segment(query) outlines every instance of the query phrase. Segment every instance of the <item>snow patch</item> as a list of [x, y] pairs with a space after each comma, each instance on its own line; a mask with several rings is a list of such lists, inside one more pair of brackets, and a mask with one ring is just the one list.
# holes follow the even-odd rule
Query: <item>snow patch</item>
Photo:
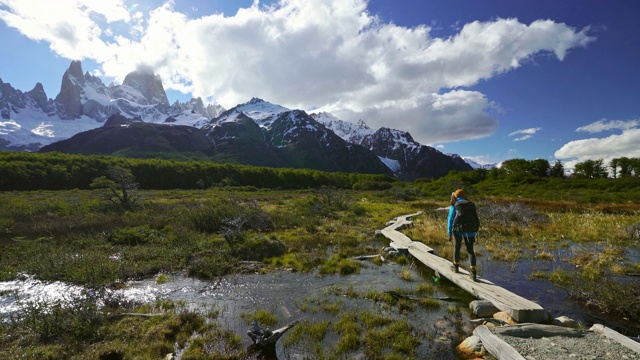
[[397, 160], [387, 158], [383, 157], [379, 157], [380, 160], [390, 169], [395, 173], [396, 173], [401, 170], [401, 166], [399, 161]]

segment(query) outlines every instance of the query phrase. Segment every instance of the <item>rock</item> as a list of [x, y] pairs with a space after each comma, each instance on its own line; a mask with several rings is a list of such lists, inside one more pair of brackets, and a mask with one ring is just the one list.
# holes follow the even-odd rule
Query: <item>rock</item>
[[498, 312], [494, 314], [493, 313], [493, 318], [497, 320], [503, 321], [511, 325], [514, 325], [519, 323], [516, 321], [509, 315], [505, 312]]
[[455, 348], [456, 353], [460, 358], [465, 359], [472, 359], [479, 358], [483, 357], [486, 353], [486, 351], [482, 345], [482, 343], [478, 337], [474, 336], [470, 336]]
[[576, 329], [580, 328], [580, 324], [576, 321], [566, 316], [560, 316], [560, 317], [553, 319], [552, 324], [555, 325], [559, 326], [572, 328]]
[[495, 329], [498, 325], [494, 323], [490, 322], [485, 322], [484, 325], [490, 330], [491, 330]]
[[491, 301], [485, 300], [475, 300], [470, 303], [469, 306], [471, 310], [476, 316], [481, 318], [490, 317], [496, 313], [500, 310], [496, 308]]

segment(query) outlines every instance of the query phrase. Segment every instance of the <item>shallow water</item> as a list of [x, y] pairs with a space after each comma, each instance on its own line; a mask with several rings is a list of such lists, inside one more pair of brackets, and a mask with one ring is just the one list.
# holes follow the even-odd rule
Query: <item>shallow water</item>
[[[341, 312], [370, 310], [394, 319], [405, 319], [420, 332], [421, 344], [416, 350], [416, 358], [455, 358], [452, 348], [456, 330], [448, 307], [452, 305], [460, 309], [463, 335], [469, 335], [472, 329], [467, 320], [471, 317], [468, 306], [473, 297], [445, 279], [435, 279], [433, 271], [420, 264], [401, 266], [392, 262], [378, 266], [364, 260], [360, 273], [346, 276], [335, 275], [322, 277], [312, 273], [275, 272], [264, 275], [229, 275], [214, 281], [202, 281], [177, 274], [169, 276], [168, 282], [160, 284], [153, 279], [131, 282], [122, 294], [127, 299], [150, 303], [158, 299], [183, 300], [188, 307], [205, 311], [213, 308], [220, 311], [218, 320], [222, 327], [241, 335], [245, 347], [252, 344], [246, 333], [250, 325], [240, 316], [263, 309], [277, 316], [277, 328], [292, 321], [302, 319], [314, 322], [322, 320], [337, 320]], [[571, 269], [574, 265], [562, 260], [572, 257], [577, 252], [602, 250], [599, 246], [578, 244], [555, 250], [545, 250], [553, 254], [553, 260], [537, 260], [530, 256], [511, 262], [491, 261], [488, 252], [478, 249], [486, 255], [478, 257], [479, 275], [521, 296], [538, 303], [555, 317], [563, 315], [570, 317], [589, 327], [596, 321], [631, 336], [640, 336], [640, 325], [628, 323], [585, 308], [569, 298], [567, 291], [545, 279], [528, 279], [534, 270], [550, 271], [557, 268]], [[21, 280], [0, 283], [0, 316], [17, 310], [16, 293], [22, 300], [43, 301], [63, 300], [71, 294], [80, 294], [81, 288], [57, 282], [45, 284], [27, 276]], [[405, 289], [415, 294], [416, 286], [427, 281], [436, 288], [433, 296], [450, 296], [453, 301], [442, 301], [442, 306], [436, 310], [415, 306], [411, 312], [400, 312], [398, 308], [361, 298], [351, 298], [343, 295], [347, 289], [363, 294], [370, 290], [381, 292], [386, 290]], [[279, 359], [314, 358], [316, 354], [301, 344], [284, 347], [282, 339], [278, 342], [277, 355]], [[323, 342], [326, 356], [335, 345], [337, 335], [329, 333]], [[627, 260], [637, 262], [640, 257], [639, 249], [628, 249], [624, 255]], [[339, 314], [316, 309], [327, 303], [338, 304]], [[410, 269], [412, 281], [402, 280], [401, 272]]]
[[[264, 275], [236, 275], [224, 277], [215, 281], [204, 281], [178, 276], [163, 284], [156, 284], [153, 280], [149, 280], [132, 283], [132, 287], [167, 299], [182, 300], [193, 306], [204, 308], [213, 306], [220, 311], [219, 321], [224, 327], [242, 335], [245, 345], [250, 346], [251, 340], [245, 335], [250, 325], [241, 318], [241, 314], [249, 314], [262, 309], [277, 315], [279, 327], [295, 320], [306, 320], [313, 322], [324, 320], [337, 320], [341, 312], [370, 310], [395, 319], [407, 319], [411, 325], [439, 339], [436, 347], [431, 341], [424, 341], [416, 350], [416, 358], [430, 357], [436, 353], [443, 358], [455, 358], [448, 338], [442, 335], [455, 331], [452, 324], [444, 318], [452, 317], [447, 309], [450, 304], [460, 308], [463, 322], [468, 324], [469, 315], [468, 304], [473, 298], [449, 283], [437, 282], [432, 278], [426, 278], [416, 266], [402, 266], [392, 263], [385, 263], [381, 267], [364, 261], [364, 265], [359, 274], [322, 276], [301, 273], [277, 272]], [[428, 310], [417, 306], [407, 314], [401, 313], [395, 308], [361, 298], [351, 298], [343, 295], [347, 289], [363, 294], [371, 290], [379, 292], [396, 289], [405, 289], [414, 293], [417, 285], [426, 281], [432, 283], [437, 291], [431, 296], [448, 296], [456, 299], [451, 301], [443, 301], [440, 309]], [[278, 358], [315, 358], [313, 351], [297, 344], [285, 348], [280, 340], [277, 348]], [[322, 345], [326, 345], [325, 355], [330, 354], [330, 347], [335, 345], [336, 335], [329, 333]], [[337, 304], [340, 309], [338, 314], [317, 310], [327, 303]], [[412, 281], [402, 280], [401, 271], [410, 269]], [[342, 289], [337, 296], [336, 287]]]
[[[587, 308], [570, 298], [567, 290], [553, 283], [547, 279], [529, 279], [532, 272], [539, 270], [547, 273], [556, 269], [562, 269], [574, 272], [576, 266], [566, 261], [579, 253], [589, 252], [600, 253], [606, 246], [594, 244], [568, 243], [566, 248], [545, 250], [553, 255], [552, 260], [541, 260], [528, 256], [514, 262], [495, 261], [487, 260], [491, 256], [478, 257], [479, 274], [496, 284], [510, 291], [539, 304], [554, 317], [567, 316], [581, 323], [588, 328], [596, 322], [612, 328], [628, 336], [640, 337], [640, 324], [622, 319]], [[640, 249], [628, 247], [623, 255], [625, 260], [636, 263], [640, 261]], [[630, 277], [620, 276], [619, 280], [630, 280]]]
[[[264, 309], [277, 316], [278, 322], [274, 329], [296, 320], [306, 320], [312, 322], [324, 320], [337, 320], [341, 313], [352, 311], [358, 313], [363, 310], [373, 311], [393, 319], [405, 319], [419, 331], [418, 336], [423, 342], [416, 350], [415, 358], [432, 358], [455, 359], [452, 347], [457, 344], [452, 316], [448, 309], [449, 304], [459, 308], [461, 319], [465, 327], [463, 336], [467, 336], [472, 329], [467, 321], [470, 317], [468, 303], [474, 299], [452, 284], [442, 281], [434, 281], [434, 277], [423, 274], [426, 270], [411, 265], [403, 266], [392, 263], [384, 263], [380, 267], [364, 260], [360, 274], [321, 276], [314, 274], [276, 272], [263, 275], [235, 275], [223, 277], [214, 281], [203, 281], [178, 275], [170, 276], [167, 282], [160, 284], [153, 279], [132, 282], [123, 294], [126, 298], [147, 302], [163, 299], [185, 302], [188, 307], [205, 311], [213, 309], [219, 310], [218, 322], [225, 328], [241, 335], [245, 346], [249, 347], [252, 343], [250, 338], [245, 334], [250, 325], [240, 316]], [[435, 288], [434, 296], [448, 296], [456, 299], [443, 302], [438, 309], [426, 309], [418, 305], [407, 313], [400, 312], [398, 308], [367, 299], [344, 296], [344, 291], [349, 289], [363, 294], [370, 290], [378, 291], [405, 289], [415, 294], [416, 285], [429, 281]], [[18, 293], [23, 300], [54, 301], [63, 299], [65, 294], [80, 292], [80, 288], [59, 283], [42, 283], [30, 277], [22, 280], [0, 283], [0, 314], [6, 315], [17, 308], [12, 292]], [[277, 355], [278, 359], [315, 358], [317, 354], [302, 344], [284, 347], [282, 342], [286, 335], [278, 342]], [[329, 354], [337, 341], [336, 333], [328, 332], [323, 344], [325, 356]], [[322, 304], [338, 304], [338, 313], [322, 311]], [[410, 270], [412, 280], [403, 280], [401, 274], [404, 269]]]

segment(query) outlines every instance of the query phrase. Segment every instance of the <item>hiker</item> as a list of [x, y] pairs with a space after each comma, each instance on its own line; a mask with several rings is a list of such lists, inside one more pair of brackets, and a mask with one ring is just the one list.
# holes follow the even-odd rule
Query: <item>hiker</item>
[[451, 196], [449, 213], [448, 218], [448, 231], [449, 241], [454, 241], [454, 257], [452, 271], [458, 273], [460, 258], [460, 252], [462, 241], [464, 241], [470, 260], [470, 275], [473, 281], [477, 281], [476, 260], [476, 256], [474, 250], [474, 245], [476, 234], [480, 224], [477, 215], [475, 204], [465, 198], [465, 194], [463, 189], [457, 189]]

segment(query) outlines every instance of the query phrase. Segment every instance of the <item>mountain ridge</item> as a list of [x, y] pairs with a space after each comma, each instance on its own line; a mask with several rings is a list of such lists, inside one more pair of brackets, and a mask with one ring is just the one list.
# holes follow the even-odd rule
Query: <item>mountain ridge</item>
[[[81, 61], [72, 61], [62, 78], [60, 91], [55, 99], [48, 99], [43, 87], [39, 83], [29, 92], [24, 93], [0, 81], [0, 150], [23, 150], [34, 151], [62, 140], [70, 140], [79, 133], [100, 128], [114, 115], [144, 123], [191, 127], [203, 130], [212, 143], [214, 160], [273, 166], [304, 167], [330, 171], [390, 173], [403, 180], [414, 180], [421, 177], [441, 177], [451, 170], [472, 170], [471, 166], [459, 157], [444, 154], [433, 148], [415, 142], [409, 133], [388, 128], [370, 129], [363, 120], [355, 124], [341, 120], [328, 113], [308, 114], [302, 110], [291, 109], [256, 98], [227, 110], [218, 105], [204, 103], [200, 97], [184, 103], [177, 101], [170, 105], [160, 78], [149, 68], [139, 68], [127, 75], [122, 85], [105, 85], [100, 78], [83, 71]], [[139, 130], [145, 126], [135, 125], [139, 136], [146, 136], [144, 130], [156, 135], [153, 129]], [[102, 136], [116, 130], [101, 130]]]

